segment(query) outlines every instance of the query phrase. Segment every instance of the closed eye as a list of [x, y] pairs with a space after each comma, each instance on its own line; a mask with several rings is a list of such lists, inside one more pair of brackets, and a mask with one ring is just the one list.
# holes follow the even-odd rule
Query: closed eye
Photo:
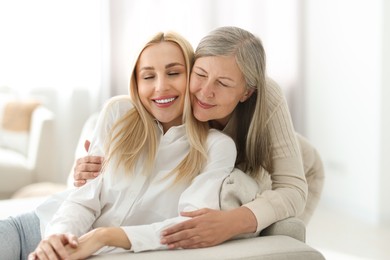
[[197, 76], [205, 78], [207, 76], [205, 74], [194, 72]]
[[219, 84], [224, 87], [228, 87], [230, 86], [226, 84], [221, 81], [218, 81]]
[[181, 74], [178, 72], [171, 72], [167, 73], [169, 76], [175, 76]]
[[148, 75], [143, 77], [144, 80], [152, 79], [156, 76], [152, 75]]

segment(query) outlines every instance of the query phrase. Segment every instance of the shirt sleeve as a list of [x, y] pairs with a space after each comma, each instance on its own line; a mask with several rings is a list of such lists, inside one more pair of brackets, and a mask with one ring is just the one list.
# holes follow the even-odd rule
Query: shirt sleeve
[[[79, 236], [90, 230], [97, 216], [99, 216], [101, 211], [100, 194], [102, 187], [104, 178], [104, 174], [101, 174], [93, 180], [90, 180], [83, 186], [72, 191], [58, 209], [51, 220], [46, 227], [44, 233], [44, 237], [57, 233], [70, 233]], [[130, 109], [131, 103], [124, 96], [119, 96], [109, 100], [104, 107], [99, 115], [93, 134], [93, 136], [88, 154], [98, 156], [104, 156], [104, 144], [110, 130], [115, 121], [121, 117], [124, 113]]]
[[233, 140], [219, 132], [212, 130], [209, 135], [208, 140], [209, 147], [207, 164], [203, 171], [195, 178], [187, 189], [181, 194], [178, 205], [178, 211], [177, 216], [160, 222], [145, 225], [133, 226], [123, 226], [122, 228], [127, 235], [132, 245], [131, 251], [137, 252], [149, 250], [156, 250], [167, 249], [166, 245], [160, 244], [161, 232], [168, 227], [186, 220], [190, 218], [180, 216], [180, 211], [190, 211], [203, 208], [219, 209], [219, 197], [221, 185], [223, 181], [233, 169], [236, 156], [236, 148]]
[[308, 189], [304, 173], [302, 159], [292, 121], [286, 101], [280, 88], [275, 82], [268, 80], [267, 85], [269, 108], [269, 126], [273, 151], [272, 155], [274, 170], [270, 175], [272, 182], [272, 189], [263, 191], [262, 193], [258, 194], [255, 200], [244, 205], [250, 209], [256, 217], [257, 221], [257, 231], [260, 231], [274, 222], [293, 216], [299, 215], [303, 211], [306, 201]]

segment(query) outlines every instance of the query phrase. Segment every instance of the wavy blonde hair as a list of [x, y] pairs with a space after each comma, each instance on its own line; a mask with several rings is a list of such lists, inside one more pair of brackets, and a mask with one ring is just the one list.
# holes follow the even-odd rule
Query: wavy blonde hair
[[194, 52], [190, 43], [180, 35], [174, 32], [159, 32], [147, 42], [143, 48], [139, 51], [131, 74], [130, 83], [130, 98], [134, 107], [113, 125], [108, 140], [105, 147], [107, 156], [106, 164], [115, 157], [117, 165], [122, 164], [131, 174], [134, 170], [137, 162], [143, 153], [147, 154], [144, 164], [144, 174], [150, 174], [154, 164], [158, 143], [155, 119], [143, 106], [139, 97], [136, 76], [136, 65], [143, 50], [149, 46], [163, 42], [171, 42], [177, 44], [182, 51], [185, 61], [187, 82], [185, 96], [183, 115], [182, 117], [190, 147], [189, 154], [169, 174], [176, 174], [175, 183], [182, 181], [186, 181], [190, 182], [203, 168], [207, 159], [206, 141], [208, 132], [208, 125], [195, 119], [192, 112], [190, 95], [189, 90], [189, 81], [190, 73], [194, 60]]

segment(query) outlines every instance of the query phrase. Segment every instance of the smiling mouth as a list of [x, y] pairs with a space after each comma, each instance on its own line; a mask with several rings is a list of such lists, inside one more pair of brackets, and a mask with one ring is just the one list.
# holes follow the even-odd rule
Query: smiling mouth
[[178, 97], [172, 97], [174, 98], [160, 99], [156, 99], [153, 101], [159, 104], [167, 104], [172, 102]]
[[197, 101], [197, 102], [199, 106], [205, 109], [208, 109], [213, 107], [216, 105], [213, 105], [201, 102], [198, 98]]

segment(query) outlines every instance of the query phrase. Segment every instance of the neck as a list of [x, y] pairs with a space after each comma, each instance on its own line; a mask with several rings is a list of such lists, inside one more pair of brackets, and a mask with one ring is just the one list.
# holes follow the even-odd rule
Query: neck
[[217, 129], [222, 131], [225, 127], [227, 124], [229, 120], [229, 118], [223, 118], [225, 119], [211, 120], [209, 122], [210, 127]]

